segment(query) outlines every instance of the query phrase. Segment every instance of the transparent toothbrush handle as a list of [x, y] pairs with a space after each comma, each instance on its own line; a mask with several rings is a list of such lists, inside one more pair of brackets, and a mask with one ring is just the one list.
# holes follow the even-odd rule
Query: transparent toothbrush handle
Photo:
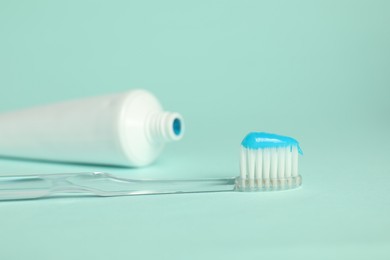
[[85, 192], [85, 189], [74, 184], [69, 181], [69, 179], [79, 175], [85, 177], [90, 175], [90, 173], [77, 173], [73, 174], [64, 174], [42, 175], [20, 175], [0, 176], [0, 200], [6, 200], [29, 199], [45, 197], [58, 193]]
[[92, 172], [90, 173], [74, 173], [66, 174], [5, 176], [0, 176], [0, 200], [6, 200], [29, 199], [45, 197], [57, 194], [68, 194], [72, 193], [79, 194], [86, 194], [100, 196], [119, 196], [130, 195], [153, 194], [176, 193], [210, 192], [225, 191], [231, 191], [235, 189], [235, 178], [213, 179], [181, 180], [136, 180], [116, 177], [106, 173]]

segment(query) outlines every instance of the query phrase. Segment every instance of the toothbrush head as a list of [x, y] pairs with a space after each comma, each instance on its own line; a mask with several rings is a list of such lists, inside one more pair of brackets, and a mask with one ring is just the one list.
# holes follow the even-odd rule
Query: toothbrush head
[[303, 154], [298, 142], [294, 139], [290, 137], [261, 132], [250, 132], [243, 140], [241, 144], [240, 175], [236, 180], [236, 189], [240, 191], [261, 191], [284, 190], [300, 187], [302, 183], [302, 179], [298, 172], [298, 154]]

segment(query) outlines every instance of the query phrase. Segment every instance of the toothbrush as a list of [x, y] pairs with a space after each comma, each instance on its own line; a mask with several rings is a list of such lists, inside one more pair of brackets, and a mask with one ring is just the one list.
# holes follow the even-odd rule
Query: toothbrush
[[298, 172], [298, 154], [303, 154], [298, 142], [294, 138], [273, 134], [261, 132], [252, 132], [247, 135], [241, 143], [240, 176], [237, 180], [238, 188], [242, 190], [263, 189], [267, 190], [270, 189], [284, 189], [301, 185], [302, 179]]
[[252, 132], [245, 137], [241, 144], [240, 176], [227, 178], [213, 179], [175, 180], [137, 180], [117, 177], [108, 173], [96, 172], [38, 175], [0, 176], [0, 200], [32, 199], [67, 194], [105, 196], [115, 196], [157, 194], [191, 193], [200, 192], [245, 191], [271, 191], [292, 189], [301, 186], [302, 180], [298, 172], [298, 154], [303, 154], [298, 143], [294, 138], [259, 132]]

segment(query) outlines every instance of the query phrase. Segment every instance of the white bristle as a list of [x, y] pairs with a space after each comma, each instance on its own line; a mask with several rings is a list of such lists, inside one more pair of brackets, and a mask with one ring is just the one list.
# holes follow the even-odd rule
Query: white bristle
[[243, 147], [241, 147], [240, 160], [240, 173], [241, 179], [245, 180], [246, 179], [247, 165], [247, 161], [246, 157], [247, 153], [247, 149], [246, 149]]
[[278, 179], [284, 179], [285, 177], [285, 164], [286, 164], [285, 160], [286, 148], [278, 148]]
[[262, 176], [263, 170], [263, 151], [262, 149], [258, 149], [257, 151], [256, 160], [256, 168], [255, 166], [256, 172], [255, 177], [260, 183], [263, 178], [263, 174]]
[[276, 148], [272, 148], [270, 149], [271, 151], [271, 174], [270, 178], [273, 180], [277, 179], [278, 165], [278, 156]]
[[248, 149], [244, 147], [241, 147], [240, 174], [242, 182], [240, 188], [244, 189], [247, 188], [251, 189], [255, 188], [266, 189], [270, 188], [275, 189], [283, 188], [286, 184], [290, 185], [297, 183], [296, 179], [298, 176], [298, 150], [296, 146], [290, 147], [253, 149]]
[[270, 149], [263, 149], [263, 175], [262, 173], [263, 179], [268, 180], [270, 179], [270, 159], [271, 155], [270, 153]]
[[286, 150], [285, 158], [286, 158], [285, 170], [285, 174], [286, 178], [290, 178], [291, 177], [292, 167], [292, 154], [290, 148], [291, 150], [291, 147], [287, 147]]
[[294, 177], [298, 176], [298, 151], [297, 147], [292, 147], [292, 177]]
[[256, 153], [253, 151], [248, 151], [248, 167], [247, 165], [248, 172], [247, 176], [249, 180], [250, 184], [249, 182], [250, 187], [254, 187], [255, 174], [256, 158]]

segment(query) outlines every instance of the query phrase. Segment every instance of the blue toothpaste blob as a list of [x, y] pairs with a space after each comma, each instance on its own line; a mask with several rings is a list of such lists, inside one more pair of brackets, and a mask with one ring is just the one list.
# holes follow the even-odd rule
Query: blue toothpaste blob
[[278, 148], [297, 147], [299, 153], [302, 155], [303, 153], [299, 145], [298, 141], [293, 138], [285, 136], [274, 134], [262, 132], [251, 132], [244, 138], [241, 144], [244, 147], [248, 149], [257, 149], [274, 148]]

